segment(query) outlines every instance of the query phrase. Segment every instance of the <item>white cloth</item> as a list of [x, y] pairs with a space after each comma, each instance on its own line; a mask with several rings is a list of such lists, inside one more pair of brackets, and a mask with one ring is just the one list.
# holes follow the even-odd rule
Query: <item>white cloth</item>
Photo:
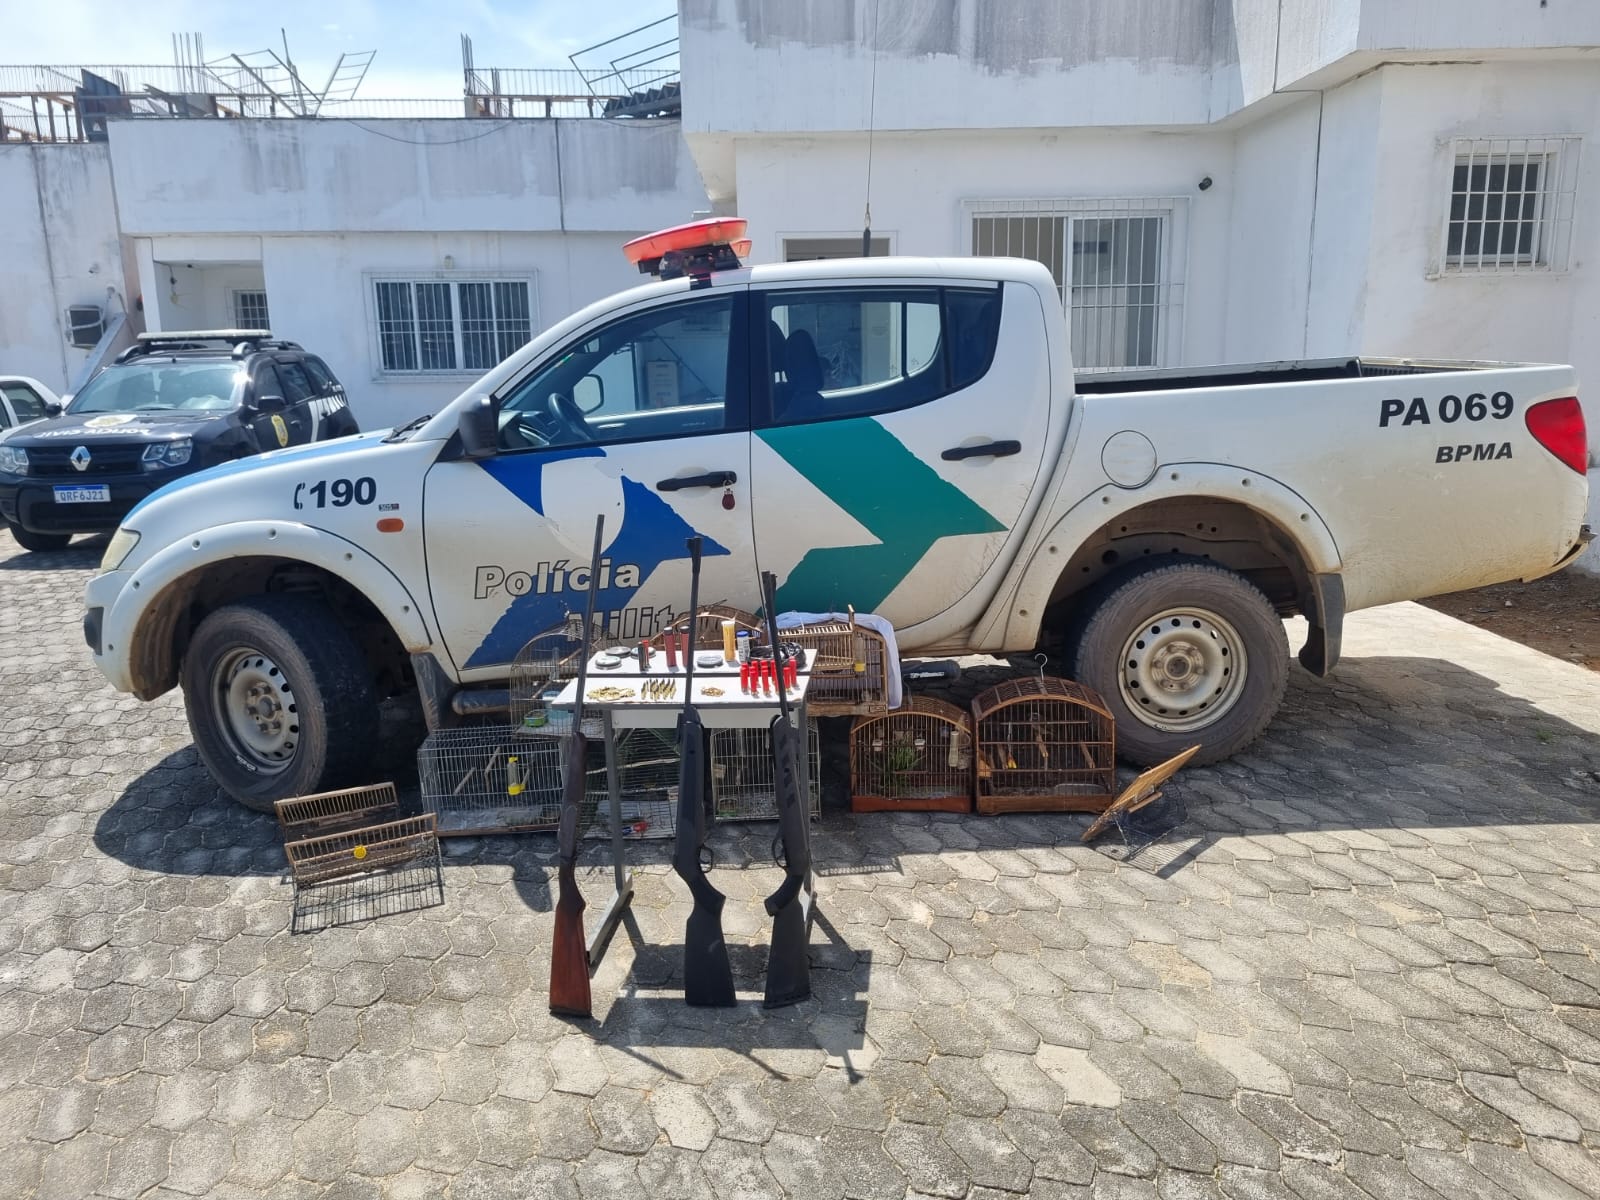
[[[885, 665], [888, 707], [897, 710], [902, 704], [902, 683], [897, 644], [894, 628], [888, 620], [875, 614], [857, 612], [855, 619], [861, 625], [881, 635], [886, 642], [886, 660]], [[849, 613], [818, 613], [784, 612], [777, 615], [776, 623], [779, 630], [810, 624], [834, 621], [849, 622]]]

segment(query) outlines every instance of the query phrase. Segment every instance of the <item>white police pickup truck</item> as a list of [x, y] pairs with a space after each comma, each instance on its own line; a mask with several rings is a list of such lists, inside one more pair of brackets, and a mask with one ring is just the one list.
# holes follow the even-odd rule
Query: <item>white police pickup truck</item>
[[715, 223], [657, 241], [641, 265], [667, 278], [596, 303], [539, 335], [438, 414], [393, 431], [264, 454], [173, 482], [128, 514], [87, 591], [86, 636], [100, 668], [116, 687], [148, 700], [181, 685], [198, 751], [223, 788], [251, 807], [359, 777], [383, 696], [418, 687], [430, 717], [494, 706], [520, 647], [583, 601], [595, 513], [606, 515], [599, 602], [620, 642], [651, 634], [685, 602], [688, 534], [704, 537], [703, 598], [757, 607], [757, 564], [778, 574], [782, 609], [876, 611], [892, 621], [905, 654], [1006, 653], [1059, 645], [1067, 672], [1106, 695], [1132, 761], [1157, 761], [1198, 740], [1205, 762], [1229, 756], [1259, 736], [1281, 702], [1288, 667], [1284, 615], [1303, 613], [1311, 628], [1299, 662], [1320, 675], [1335, 667], [1347, 611], [1558, 570], [1586, 544], [1586, 434], [1571, 367], [1355, 359], [1074, 377], [1059, 293], [1046, 268], [1023, 260], [887, 258], [742, 267], [727, 242], [739, 232]]

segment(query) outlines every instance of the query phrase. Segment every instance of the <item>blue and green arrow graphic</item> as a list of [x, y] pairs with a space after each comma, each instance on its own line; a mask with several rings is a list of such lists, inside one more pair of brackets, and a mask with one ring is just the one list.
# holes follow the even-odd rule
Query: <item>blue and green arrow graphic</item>
[[806, 554], [777, 591], [779, 610], [829, 611], [848, 601], [861, 611], [875, 611], [937, 541], [947, 536], [1001, 532], [1007, 527], [911, 452], [882, 425], [868, 417], [759, 431], [758, 436], [804, 477], [877, 539], [877, 544], [813, 549]]

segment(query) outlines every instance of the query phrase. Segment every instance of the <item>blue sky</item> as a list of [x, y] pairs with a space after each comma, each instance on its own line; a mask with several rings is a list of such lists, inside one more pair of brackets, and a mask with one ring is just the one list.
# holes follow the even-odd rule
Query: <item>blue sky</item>
[[290, 48], [305, 80], [320, 86], [341, 51], [378, 50], [360, 97], [453, 97], [462, 94], [458, 33], [471, 35], [478, 67], [567, 67], [570, 53], [676, 11], [676, 0], [450, 0], [282, 0], [270, 5], [218, 4], [211, 0], [159, 0], [130, 4], [107, 3], [103, 0], [48, 0], [6, 17], [7, 32], [0, 44], [0, 62], [62, 64], [171, 64], [173, 33], [201, 32], [207, 59], [281, 46], [280, 27], [287, 31]]

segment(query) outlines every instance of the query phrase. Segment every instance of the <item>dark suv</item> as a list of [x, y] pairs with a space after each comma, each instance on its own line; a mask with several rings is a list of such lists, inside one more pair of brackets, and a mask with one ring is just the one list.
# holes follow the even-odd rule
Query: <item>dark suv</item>
[[322, 361], [293, 342], [274, 339], [268, 331], [224, 330], [144, 335], [48, 419], [36, 422], [0, 440], [0, 513], [18, 543], [27, 550], [59, 549], [75, 534], [112, 530], [142, 498], [176, 477], [261, 452], [360, 432], [341, 385]]

